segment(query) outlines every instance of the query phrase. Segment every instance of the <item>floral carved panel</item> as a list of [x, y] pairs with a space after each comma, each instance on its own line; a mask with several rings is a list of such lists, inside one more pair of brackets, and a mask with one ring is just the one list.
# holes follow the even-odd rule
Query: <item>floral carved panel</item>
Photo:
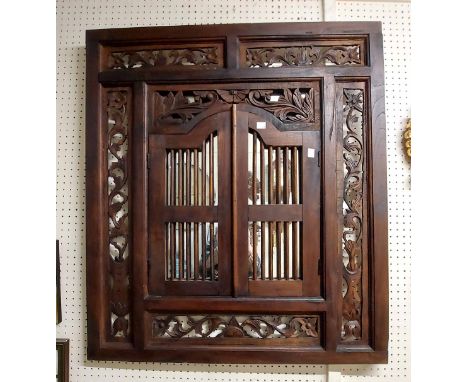
[[130, 309], [129, 304], [129, 287], [130, 283], [129, 276], [129, 210], [128, 203], [129, 193], [128, 164], [129, 144], [128, 140], [129, 134], [129, 109], [131, 101], [131, 93], [126, 90], [108, 90], [107, 95], [107, 121], [108, 125], [107, 138], [108, 184], [109, 253], [110, 257], [110, 304], [111, 336], [115, 339], [124, 339], [129, 336]]
[[319, 93], [317, 88], [303, 88], [259, 89], [231, 89], [227, 90], [221, 89], [190, 91], [158, 91], [154, 92], [153, 112], [155, 125], [181, 125], [191, 120], [204, 111], [215, 105], [244, 103], [262, 109], [271, 114], [284, 124], [285, 128], [289, 130], [302, 130], [317, 129], [320, 120], [319, 109]]
[[362, 60], [359, 45], [343, 46], [312, 46], [278, 47], [254, 48], [248, 48], [246, 51], [246, 59], [245, 66], [252, 68], [264, 68], [288, 66], [307, 66], [314, 65], [318, 66], [331, 65], [351, 65], [362, 64]]
[[364, 162], [364, 117], [363, 113], [364, 107], [364, 91], [360, 89], [345, 89], [343, 91], [343, 157], [344, 175], [343, 198], [343, 221], [342, 244], [343, 274], [343, 284], [342, 331], [341, 336], [343, 341], [359, 340], [362, 335], [362, 305], [363, 301], [362, 278], [363, 256], [363, 210], [364, 176], [365, 167]]
[[258, 339], [308, 337], [319, 338], [319, 316], [236, 316], [224, 315], [220, 316], [216, 315], [202, 316], [181, 316], [169, 315], [167, 316], [154, 316], [152, 328], [153, 337], [168, 338], [251, 338]]
[[214, 68], [222, 66], [222, 50], [217, 47], [198, 47], [178, 49], [166, 48], [151, 49], [135, 51], [123, 51], [111, 52], [108, 57], [107, 69], [130, 69], [154, 67], [169, 67], [173, 66], [178, 67], [182, 66], [191, 67], [205, 67]]

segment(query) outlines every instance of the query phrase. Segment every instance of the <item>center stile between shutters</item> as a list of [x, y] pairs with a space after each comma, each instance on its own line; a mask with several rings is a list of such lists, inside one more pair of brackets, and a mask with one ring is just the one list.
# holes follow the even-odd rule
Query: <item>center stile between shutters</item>
[[388, 322], [388, 289], [385, 139], [382, 40], [380, 23], [336, 23], [247, 24], [95, 30], [87, 32], [87, 249], [88, 359], [183, 362], [372, 363], [387, 362]]

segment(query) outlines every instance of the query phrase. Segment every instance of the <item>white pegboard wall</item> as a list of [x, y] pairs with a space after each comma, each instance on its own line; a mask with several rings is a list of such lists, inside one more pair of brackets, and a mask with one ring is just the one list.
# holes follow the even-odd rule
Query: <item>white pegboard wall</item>
[[[58, 0], [57, 6], [57, 237], [60, 241], [63, 321], [57, 328], [57, 337], [70, 338], [70, 378], [71, 382], [106, 381], [215, 381], [222, 380], [235, 382], [300, 381], [326, 381], [326, 365], [225, 365], [101, 362], [86, 361], [85, 241], [85, 151], [84, 146], [85, 118], [85, 29], [120, 27], [251, 22], [322, 21], [321, 0], [240, 0], [228, 2], [221, 0], [200, 1], [163, 0], [118, 0], [110, 2], [103, 0]], [[383, 20], [386, 79], [386, 96], [389, 193], [391, 322], [390, 365], [342, 367], [343, 380], [364, 380], [400, 381], [409, 380], [409, 258], [410, 228], [409, 169], [404, 160], [399, 139], [403, 128], [403, 121], [408, 115], [408, 103], [406, 66], [409, 54], [409, 4], [356, 2], [338, 2], [337, 10], [338, 20]]]

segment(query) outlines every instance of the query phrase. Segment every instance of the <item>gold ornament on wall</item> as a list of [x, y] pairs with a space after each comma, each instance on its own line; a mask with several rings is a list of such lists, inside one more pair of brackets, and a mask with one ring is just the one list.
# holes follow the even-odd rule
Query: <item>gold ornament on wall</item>
[[404, 148], [407, 159], [411, 162], [411, 119], [410, 117], [407, 121], [404, 133], [403, 134], [403, 138]]

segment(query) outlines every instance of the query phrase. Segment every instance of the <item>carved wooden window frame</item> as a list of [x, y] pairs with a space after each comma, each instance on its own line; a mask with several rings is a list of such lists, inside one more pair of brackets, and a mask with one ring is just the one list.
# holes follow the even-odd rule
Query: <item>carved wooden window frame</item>
[[[108, 360], [187, 362], [278, 363], [386, 363], [388, 358], [388, 284], [386, 166], [382, 36], [380, 23], [374, 22], [329, 23], [245, 24], [117, 29], [87, 31], [87, 67], [86, 150], [88, 359]], [[150, 212], [149, 177], [151, 165], [157, 164], [151, 146], [158, 143], [157, 134], [172, 134], [164, 123], [175, 119], [188, 130], [213, 106], [207, 91], [214, 91], [219, 111], [230, 112], [231, 131], [236, 131], [237, 115], [245, 115], [254, 107], [264, 108], [261, 120], [280, 131], [319, 131], [320, 138], [316, 162], [320, 169], [320, 249], [316, 266], [320, 290], [317, 296], [281, 296], [250, 296], [235, 293], [239, 280], [232, 280], [232, 296], [172, 296], [169, 305], [164, 305], [160, 296], [149, 293], [150, 242], [154, 243]], [[282, 88], [276, 97], [292, 106], [285, 112], [271, 106], [271, 92], [277, 82], [297, 85]], [[204, 91], [192, 97], [200, 110], [188, 112], [183, 89], [199, 89]], [[308, 93], [300, 89], [308, 81], [316, 81], [316, 104], [304, 103]], [[172, 97], [167, 115], [155, 113], [152, 108], [167, 96]], [[257, 90], [253, 96], [247, 85]], [[255, 136], [255, 124], [249, 127]], [[233, 144], [231, 154], [239, 150]]]

